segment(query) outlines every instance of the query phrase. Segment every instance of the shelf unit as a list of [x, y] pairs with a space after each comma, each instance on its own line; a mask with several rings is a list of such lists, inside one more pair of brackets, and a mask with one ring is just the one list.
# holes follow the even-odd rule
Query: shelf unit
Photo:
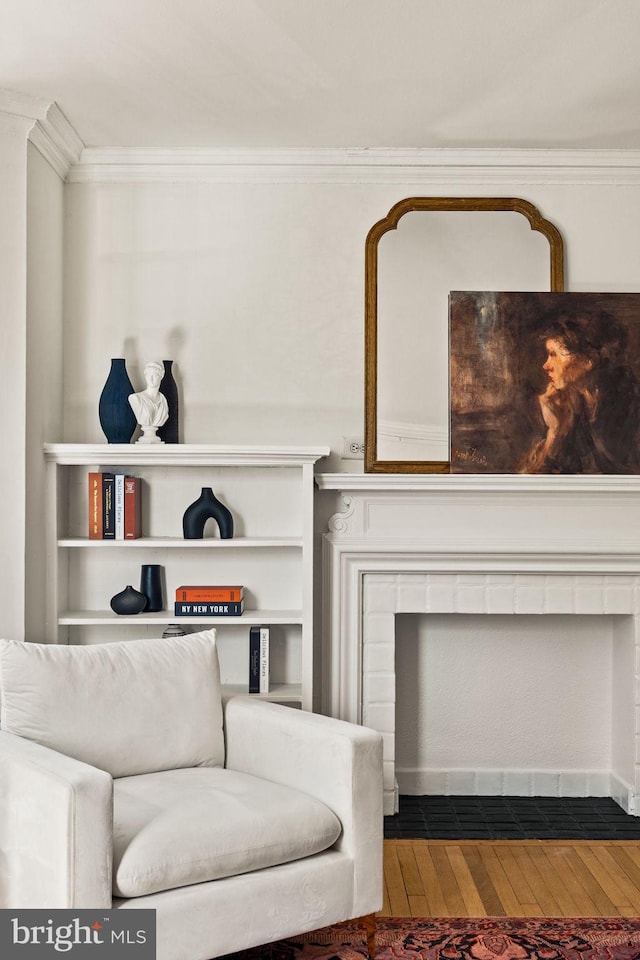
[[[248, 638], [251, 625], [267, 624], [272, 627], [271, 688], [267, 699], [314, 708], [313, 592], [313, 522], [314, 464], [330, 452], [328, 447], [105, 444], [60, 444], [44, 444], [47, 475], [47, 640], [54, 643], [93, 643], [160, 634], [167, 624], [180, 622], [187, 631], [216, 626], [225, 694], [248, 692]], [[91, 540], [88, 536], [88, 475], [89, 471], [120, 472], [142, 477], [143, 537], [135, 540]], [[174, 589], [183, 583], [244, 583], [246, 608], [240, 617], [175, 617], [173, 610]], [[128, 583], [138, 587], [141, 563], [159, 563], [165, 568], [165, 611], [118, 617], [109, 607], [109, 599]], [[182, 513], [206, 485], [211, 487], [234, 515], [234, 538], [221, 541], [215, 523], [209, 520], [202, 540], [185, 540], [182, 535]]]

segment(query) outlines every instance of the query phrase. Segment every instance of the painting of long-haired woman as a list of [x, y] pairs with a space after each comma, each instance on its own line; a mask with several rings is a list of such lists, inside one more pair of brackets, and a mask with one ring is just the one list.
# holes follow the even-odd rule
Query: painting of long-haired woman
[[541, 474], [636, 474], [640, 472], [640, 294], [452, 293], [450, 299], [450, 391], [452, 472], [479, 472]]

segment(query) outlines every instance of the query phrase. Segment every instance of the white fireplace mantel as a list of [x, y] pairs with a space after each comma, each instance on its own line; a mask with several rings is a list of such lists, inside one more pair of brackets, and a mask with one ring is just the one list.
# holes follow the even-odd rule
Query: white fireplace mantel
[[[608, 792], [629, 811], [637, 812], [640, 789], [640, 492], [640, 478], [576, 476], [320, 474], [317, 478], [318, 489], [336, 496], [336, 507], [323, 540], [324, 584], [324, 712], [380, 729], [385, 739], [385, 810], [391, 813], [398, 798], [394, 764], [395, 704], [395, 617], [399, 613], [617, 614], [615, 715], [612, 719], [615, 766], [608, 774]], [[562, 793], [562, 774], [557, 775], [558, 791]]]

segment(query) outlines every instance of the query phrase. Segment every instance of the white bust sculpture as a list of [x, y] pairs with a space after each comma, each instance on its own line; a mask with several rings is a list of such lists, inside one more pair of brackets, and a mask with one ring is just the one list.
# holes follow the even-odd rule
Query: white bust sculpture
[[167, 400], [163, 394], [158, 391], [164, 372], [162, 364], [156, 361], [149, 361], [144, 368], [144, 374], [146, 385], [146, 389], [140, 392], [132, 394], [128, 397], [129, 403], [135, 415], [137, 423], [141, 427], [143, 432], [137, 442], [142, 443], [163, 443], [156, 435], [156, 430], [166, 422], [169, 416]]

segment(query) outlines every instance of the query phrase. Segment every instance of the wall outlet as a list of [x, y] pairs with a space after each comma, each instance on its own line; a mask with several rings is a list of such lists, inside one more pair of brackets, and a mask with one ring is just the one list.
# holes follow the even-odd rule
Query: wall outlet
[[364, 440], [360, 437], [343, 437], [342, 459], [353, 459], [357, 460], [364, 459]]

